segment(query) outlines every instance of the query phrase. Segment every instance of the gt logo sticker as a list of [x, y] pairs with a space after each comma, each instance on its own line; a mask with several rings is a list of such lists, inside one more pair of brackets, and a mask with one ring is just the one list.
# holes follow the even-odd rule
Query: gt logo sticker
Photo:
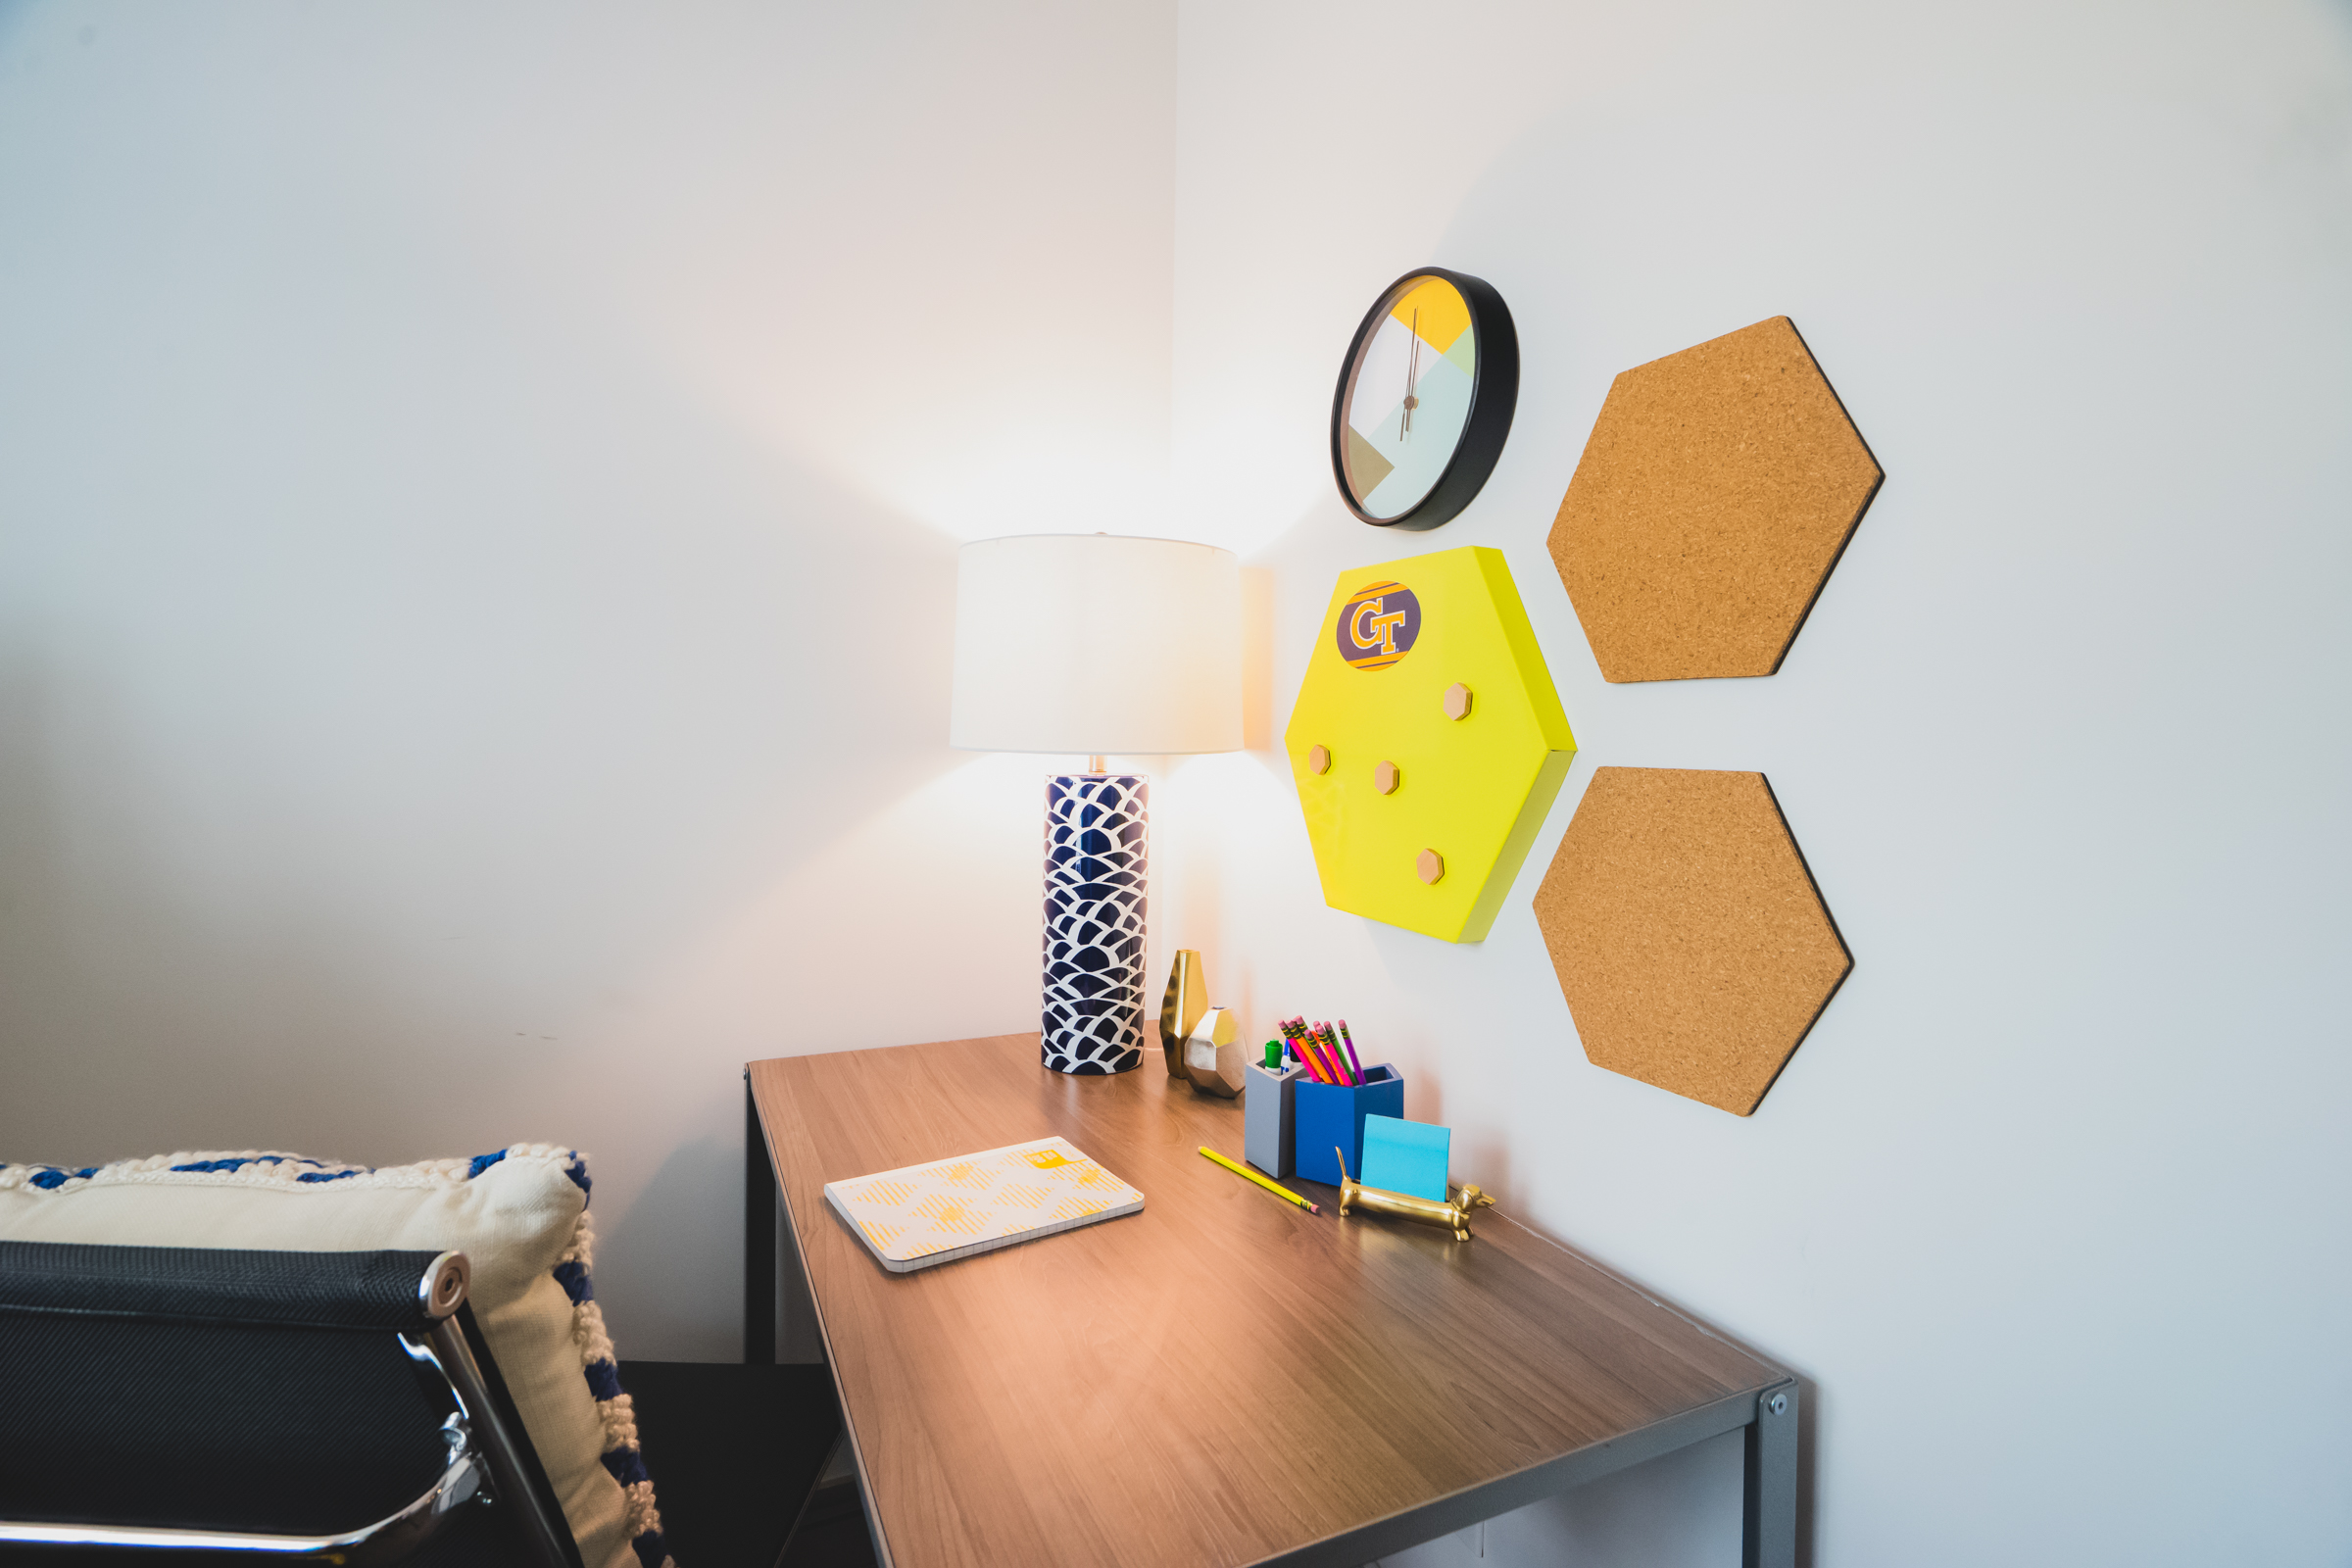
[[1371, 584], [1359, 590], [1343, 606], [1336, 632], [1337, 647], [1344, 661], [1352, 667], [1367, 670], [1385, 668], [1397, 662], [1414, 647], [1423, 619], [1419, 601], [1410, 590], [1394, 581]]

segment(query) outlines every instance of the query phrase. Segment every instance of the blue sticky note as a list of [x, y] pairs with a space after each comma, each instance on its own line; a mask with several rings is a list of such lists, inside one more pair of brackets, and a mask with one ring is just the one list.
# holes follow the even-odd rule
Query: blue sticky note
[[1414, 1122], [1382, 1115], [1368, 1115], [1364, 1121], [1361, 1185], [1446, 1202], [1448, 1196], [1447, 1187], [1450, 1128]]

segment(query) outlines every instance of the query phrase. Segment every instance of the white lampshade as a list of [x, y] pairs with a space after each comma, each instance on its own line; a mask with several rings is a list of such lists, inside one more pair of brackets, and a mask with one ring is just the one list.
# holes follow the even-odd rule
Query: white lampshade
[[950, 742], [961, 749], [1074, 754], [1148, 755], [1229, 751], [1241, 748], [1239, 563], [1232, 552], [1198, 543], [1096, 534], [1014, 536], [966, 544], [959, 556]]

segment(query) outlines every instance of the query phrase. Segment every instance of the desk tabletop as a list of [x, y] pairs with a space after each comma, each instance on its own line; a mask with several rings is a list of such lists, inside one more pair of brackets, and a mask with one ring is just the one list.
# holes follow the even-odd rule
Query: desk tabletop
[[[1199, 1145], [1241, 1157], [1242, 1108], [1167, 1079], [1154, 1052], [1138, 1072], [1074, 1078], [1042, 1069], [1031, 1034], [755, 1061], [750, 1080], [889, 1563], [904, 1568], [992, 1563], [1150, 1568], [1269, 1562], [1357, 1565], [1580, 1481], [1748, 1422], [1760, 1393], [1788, 1376], [1581, 1256], [1484, 1209], [1467, 1244], [1438, 1229], [1364, 1215], [1335, 1218], [1336, 1193], [1309, 1181], [1289, 1183], [1325, 1209], [1309, 1215], [1199, 1156]], [[1142, 1212], [901, 1276], [885, 1272], [829, 1208], [823, 1183], [1054, 1135], [1060, 1135], [1147, 1195]]]

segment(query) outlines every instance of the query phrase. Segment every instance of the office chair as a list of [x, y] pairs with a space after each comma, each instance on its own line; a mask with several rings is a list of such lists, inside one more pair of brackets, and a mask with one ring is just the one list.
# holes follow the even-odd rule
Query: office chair
[[[579, 1550], [467, 1302], [468, 1265], [463, 1252], [306, 1252], [0, 1242], [0, 1416], [13, 1438], [0, 1473], [0, 1565], [181, 1562], [323, 1556], [348, 1568], [582, 1568]], [[642, 1408], [648, 1463], [674, 1466], [659, 1484], [679, 1568], [772, 1568], [839, 1429], [824, 1367], [687, 1367], [629, 1362], [622, 1374], [654, 1396]]]

